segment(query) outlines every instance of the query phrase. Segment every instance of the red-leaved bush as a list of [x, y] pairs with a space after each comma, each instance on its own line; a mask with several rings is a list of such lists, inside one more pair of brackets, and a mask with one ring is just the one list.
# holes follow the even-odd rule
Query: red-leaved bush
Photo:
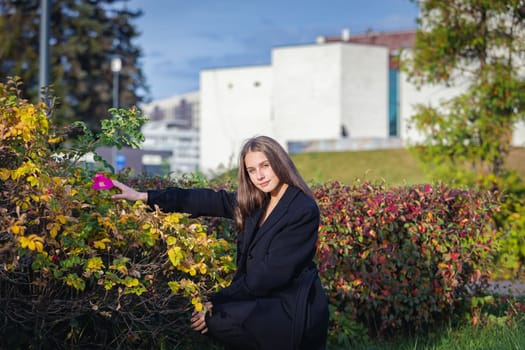
[[[357, 182], [350, 186], [335, 181], [312, 186], [321, 211], [317, 260], [322, 281], [329, 297], [331, 313], [330, 343], [347, 344], [363, 341], [369, 335], [387, 336], [400, 331], [425, 331], [429, 326], [443, 321], [460, 318], [471, 309], [471, 299], [484, 292], [492, 259], [497, 247], [497, 234], [492, 217], [498, 206], [498, 198], [494, 193], [452, 188], [442, 185], [418, 185], [390, 188], [383, 185]], [[142, 178], [133, 185], [140, 188], [163, 188], [171, 186], [192, 187], [210, 186], [216, 188], [236, 188], [230, 181], [223, 184], [200, 181], [194, 177], [166, 180]], [[236, 235], [233, 221], [201, 217], [209, 232], [233, 241]]]
[[470, 299], [482, 290], [486, 283], [487, 273], [495, 247], [496, 230], [491, 218], [498, 205], [496, 196], [488, 192], [455, 189], [444, 186], [420, 185], [392, 188], [366, 183], [357, 183], [351, 186], [334, 182], [316, 186], [315, 193], [323, 216], [319, 236], [318, 257], [321, 276], [329, 296], [332, 313], [332, 335], [347, 333], [343, 326], [350, 320], [359, 322], [372, 333], [378, 335], [387, 335], [400, 330], [407, 331], [424, 330], [431, 324], [459, 315], [468, 308]]

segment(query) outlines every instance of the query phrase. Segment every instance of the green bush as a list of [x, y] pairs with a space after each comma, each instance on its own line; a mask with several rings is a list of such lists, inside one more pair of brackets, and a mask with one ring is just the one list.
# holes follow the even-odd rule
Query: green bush
[[[95, 135], [81, 123], [76, 123], [72, 129], [54, 130], [48, 118], [51, 114], [44, 105], [32, 105], [18, 95], [18, 81], [14, 80], [0, 86], [0, 153], [4, 160], [0, 165], [0, 279], [0, 326], [2, 330], [0, 348], [18, 349], [37, 348], [158, 348], [205, 340], [195, 332], [189, 332], [189, 316], [194, 308], [202, 308], [202, 301], [210, 291], [227, 285], [234, 267], [232, 245], [225, 240], [208, 235], [202, 223], [182, 214], [168, 214], [147, 208], [145, 204], [110, 200], [111, 190], [97, 190], [92, 187], [94, 172], [81, 163], [82, 156], [102, 145], [118, 147], [137, 145], [141, 138], [140, 127], [145, 120], [137, 110], [111, 110], [112, 118], [103, 122], [101, 134]], [[100, 161], [99, 165], [103, 172], [107, 165]]]
[[[431, 325], [460, 316], [468, 308], [471, 298], [484, 288], [492, 256], [495, 252], [497, 235], [492, 217], [497, 207], [497, 198], [488, 192], [460, 190], [442, 186], [421, 185], [386, 189], [382, 186], [365, 183], [348, 186], [335, 182], [318, 186], [315, 191], [322, 214], [318, 252], [319, 266], [323, 282], [327, 289], [333, 310], [331, 332], [333, 336], [344, 332], [340, 325], [348, 323], [348, 317], [362, 324], [372, 334], [380, 336], [390, 335], [400, 331], [425, 330]], [[338, 342], [349, 341], [340, 337], [331, 339]]]
[[503, 194], [501, 200], [501, 209], [495, 216], [497, 224], [503, 233], [500, 240], [500, 248], [496, 265], [498, 270], [495, 274], [496, 278], [512, 279], [518, 277], [523, 273], [523, 269], [525, 265], [525, 183], [516, 172], [508, 171], [503, 176], [497, 177], [485, 177], [480, 180], [477, 185], [482, 188], [498, 188]]

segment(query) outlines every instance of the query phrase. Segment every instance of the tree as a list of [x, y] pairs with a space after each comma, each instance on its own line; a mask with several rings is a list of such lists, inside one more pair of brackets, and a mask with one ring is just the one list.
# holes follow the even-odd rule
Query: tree
[[451, 180], [463, 179], [469, 182], [477, 178], [499, 178], [505, 175], [504, 161], [511, 148], [512, 134], [516, 122], [524, 120], [525, 98], [525, 84], [522, 73], [525, 45], [525, 0], [425, 0], [419, 2], [420, 10], [419, 29], [417, 33], [416, 43], [411, 58], [403, 65], [411, 80], [418, 85], [426, 84], [463, 85], [464, 93], [455, 96], [437, 106], [429, 105], [419, 105], [412, 121], [425, 137], [424, 142], [414, 148], [424, 163], [430, 166], [434, 175]]
[[[112, 105], [113, 74], [111, 70], [111, 57], [120, 56], [123, 63], [119, 78], [120, 83], [119, 96], [120, 106], [127, 108], [146, 100], [148, 91], [139, 61], [142, 51], [131, 42], [139, 35], [131, 21], [143, 14], [139, 11], [130, 11], [126, 6], [127, 0], [52, 0], [50, 15], [50, 87], [53, 96], [57, 96], [57, 107], [53, 112], [59, 126], [78, 120], [85, 121], [92, 129], [99, 129], [100, 120], [108, 117], [107, 111]], [[20, 76], [24, 84], [23, 94], [35, 102], [39, 93], [38, 80], [38, 66], [40, 11], [40, 0], [0, 0], [0, 76], [4, 79], [8, 76]]]

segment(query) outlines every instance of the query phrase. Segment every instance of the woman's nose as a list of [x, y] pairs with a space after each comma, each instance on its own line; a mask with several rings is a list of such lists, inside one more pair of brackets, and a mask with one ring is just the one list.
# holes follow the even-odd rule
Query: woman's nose
[[262, 170], [258, 169], [260, 170], [257, 170], [257, 178], [260, 179], [264, 178], [264, 174]]

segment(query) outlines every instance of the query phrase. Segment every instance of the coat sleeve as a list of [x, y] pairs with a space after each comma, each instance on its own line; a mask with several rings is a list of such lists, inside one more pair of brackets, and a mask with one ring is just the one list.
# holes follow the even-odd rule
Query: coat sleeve
[[230, 218], [234, 218], [234, 213], [236, 205], [236, 197], [235, 193], [220, 190], [216, 191], [212, 189], [194, 189], [168, 188], [163, 190], [152, 190], [148, 191], [148, 205], [152, 207], [158, 205], [163, 211], [170, 212], [179, 212], [191, 214], [193, 217], [202, 216], [210, 216]]
[[279, 231], [274, 233], [275, 236], [267, 250], [261, 257], [252, 257], [249, 251], [247, 259], [255, 259], [251, 264], [246, 273], [236, 277], [232, 284], [213, 295], [211, 301], [217, 303], [233, 300], [246, 300], [265, 296], [292, 283], [293, 279], [312, 261], [316, 251], [317, 233], [320, 218], [318, 206], [314, 202], [307, 206], [302, 206], [300, 210], [291, 210], [287, 222]]

